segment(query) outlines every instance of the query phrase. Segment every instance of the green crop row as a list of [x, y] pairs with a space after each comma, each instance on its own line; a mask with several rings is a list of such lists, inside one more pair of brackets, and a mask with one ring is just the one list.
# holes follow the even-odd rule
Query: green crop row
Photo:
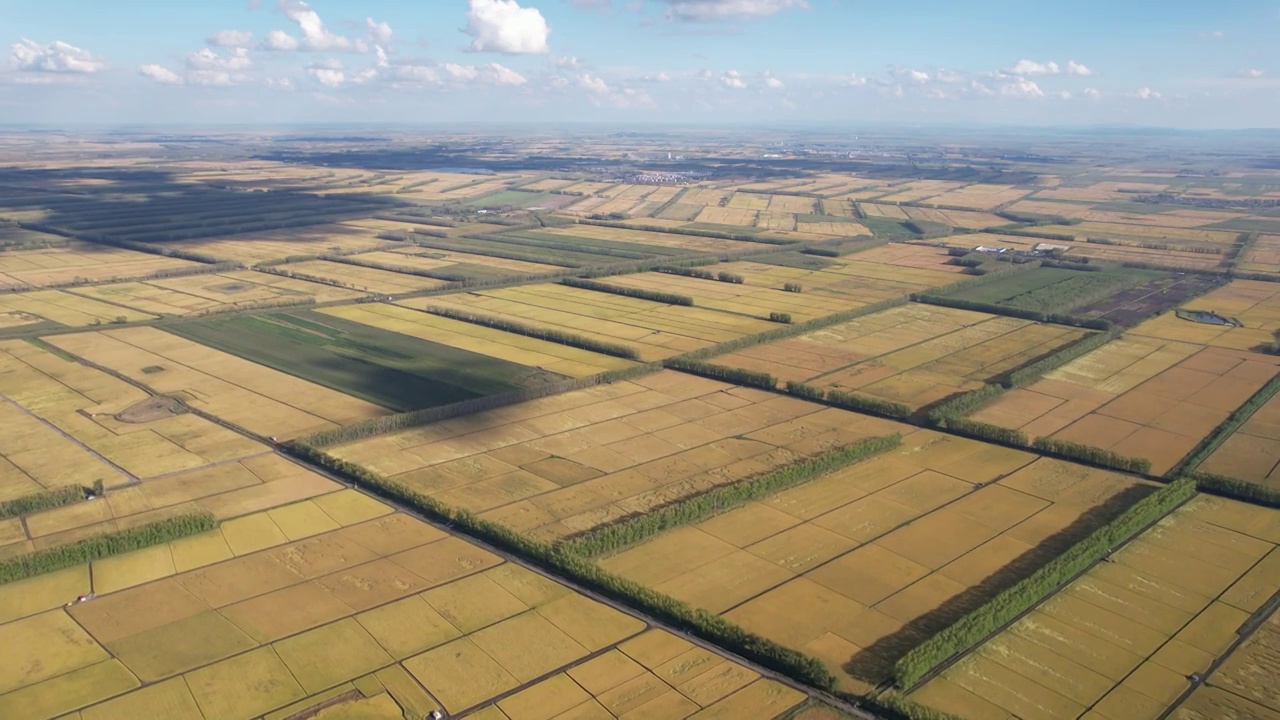
[[1148, 459], [1123, 456], [1108, 450], [1064, 440], [1047, 437], [1039, 437], [1032, 443], [1032, 447], [1046, 453], [1097, 466], [1142, 474], [1150, 474], [1151, 463]]
[[901, 688], [910, 688], [940, 665], [981, 643], [990, 635], [1032, 608], [1133, 536], [1169, 513], [1194, 495], [1197, 486], [1191, 478], [1184, 478], [1162, 487], [1136, 503], [1119, 516], [1044, 565], [1027, 577], [910, 651], [895, 664], [894, 681]]
[[548, 328], [541, 328], [496, 317], [479, 315], [451, 308], [437, 307], [428, 307], [425, 311], [431, 314], [559, 344], [630, 360], [639, 360], [639, 352], [634, 348], [626, 345], [601, 341], [588, 337]]
[[591, 280], [571, 277], [561, 279], [561, 283], [572, 287], [642, 299], [673, 305], [690, 306], [694, 305], [694, 300], [690, 296], [608, 284]]
[[743, 369], [724, 366], [706, 362], [677, 358], [673, 358], [663, 362], [666, 367], [712, 379], [742, 385], [750, 386], [768, 390], [776, 389], [777, 380], [771, 374]]
[[81, 501], [85, 498], [85, 490], [76, 484], [57, 488], [48, 489], [0, 502], [0, 518], [10, 518], [42, 511]]
[[697, 522], [751, 501], [812, 480], [822, 475], [900, 446], [901, 434], [894, 434], [860, 441], [756, 476], [733, 484], [714, 488], [703, 493], [643, 513], [630, 516], [596, 528], [562, 543], [564, 549], [576, 555], [595, 557], [621, 550], [673, 528]]
[[683, 602], [635, 582], [608, 573], [590, 560], [544, 542], [525, 537], [501, 525], [480, 518], [469, 512], [451, 508], [399, 482], [329, 455], [302, 443], [295, 443], [290, 449], [295, 455], [347, 478], [364, 488], [498, 548], [605, 597], [619, 602], [803, 683], [826, 690], [835, 689], [835, 678], [821, 661], [749, 632], [714, 613], [695, 609]]
[[68, 544], [39, 550], [0, 561], [0, 584], [11, 582], [112, 556], [161, 544], [177, 539], [209, 531], [218, 527], [218, 521], [211, 513], [197, 512], [164, 519], [136, 527], [87, 538]]

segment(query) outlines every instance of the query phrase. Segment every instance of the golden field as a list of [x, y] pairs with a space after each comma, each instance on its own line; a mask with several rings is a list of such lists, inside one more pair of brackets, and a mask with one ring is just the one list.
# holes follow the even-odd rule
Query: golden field
[[403, 301], [398, 305], [372, 304], [326, 308], [319, 311], [325, 314], [445, 345], [572, 377], [583, 377], [634, 365], [630, 361], [572, 347], [434, 315], [409, 308], [442, 305], [431, 301], [436, 297]]
[[1176, 340], [1238, 350], [1247, 350], [1276, 340], [1280, 331], [1280, 284], [1249, 280], [1234, 280], [1228, 284], [1196, 299], [1187, 305], [1188, 309], [1208, 311], [1239, 321], [1244, 326], [1238, 327], [1207, 324], [1179, 318], [1172, 312], [1152, 319], [1131, 330], [1133, 334], [1168, 340]]
[[971, 419], [1021, 430], [1030, 438], [1048, 436], [1114, 451], [1122, 455], [1151, 459], [1153, 473], [1164, 473], [1173, 467], [1235, 410], [1280, 371], [1280, 358], [1259, 354], [1127, 334], [1051, 372], [1033, 384], [1011, 390], [971, 415]]
[[238, 234], [222, 238], [204, 238], [182, 241], [183, 249], [214, 257], [222, 261], [240, 262], [247, 265], [299, 255], [320, 255], [337, 251], [348, 251], [353, 249], [372, 250], [397, 244], [376, 237], [376, 232], [370, 229], [352, 227], [341, 224], [325, 224]]
[[[227, 521], [216, 531], [0, 587], [0, 636], [7, 650], [0, 662], [0, 715], [9, 720], [36, 720], [71, 713], [83, 720], [121, 720], [144, 717], [222, 720], [307, 716], [339, 718], [420, 718], [435, 709], [493, 719], [656, 717], [777, 717], [804, 701], [806, 696], [727, 659], [577, 593], [556, 582], [353, 491], [341, 490]], [[93, 590], [93, 601], [62, 607], [67, 600]]]
[[819, 387], [854, 392], [919, 408], [958, 393], [977, 389], [991, 379], [1051, 353], [1087, 335], [1088, 331], [971, 311], [911, 303], [799, 336], [744, 349], [715, 359], [720, 364], [771, 373], [783, 381], [800, 381]]
[[122, 374], [159, 392], [180, 397], [188, 404], [259, 435], [289, 439], [390, 412], [381, 407], [273, 369], [156, 329], [144, 327], [63, 335], [47, 338], [53, 346]]
[[406, 293], [437, 288], [444, 285], [446, 281], [436, 279], [345, 263], [320, 260], [315, 260], [289, 264], [280, 269], [296, 275], [301, 279], [315, 279], [340, 283], [350, 289], [382, 294], [393, 294]]
[[1209, 676], [1207, 684], [1200, 687], [1169, 716], [1174, 720], [1213, 720], [1231, 717], [1268, 719], [1280, 715], [1280, 692], [1272, 680], [1280, 670], [1277, 666], [1277, 651], [1280, 647], [1280, 615], [1273, 613], [1244, 643], [1233, 652], [1222, 666]]
[[0, 294], [0, 314], [4, 327], [17, 327], [47, 321], [69, 327], [81, 327], [110, 323], [122, 318], [127, 321], [153, 320], [156, 316], [140, 311], [104, 302], [64, 290], [41, 290], [30, 292]]
[[328, 448], [331, 454], [386, 474], [446, 504], [463, 508], [537, 538], [556, 539], [590, 529], [601, 524], [864, 439], [894, 432], [897, 424], [791, 398], [670, 371], [639, 377]]
[[1280, 274], [1280, 235], [1260, 235], [1252, 245], [1244, 251], [1239, 267], [1242, 271], [1272, 274]]
[[757, 266], [751, 263], [723, 263], [703, 268], [712, 273], [727, 272], [743, 276], [745, 282], [738, 284], [658, 272], [645, 272], [609, 278], [612, 285], [691, 296], [697, 307], [768, 319], [771, 312], [785, 312], [790, 314], [796, 323], [867, 305], [859, 297], [818, 292], [796, 293], [783, 291], [782, 284], [774, 285], [773, 274], [766, 271], [761, 273], [753, 272]]
[[99, 479], [108, 487], [241, 458], [261, 451], [260, 445], [204, 419], [188, 414], [159, 413], [142, 423], [122, 413], [149, 399], [148, 394], [117, 378], [81, 364], [64, 359], [24, 341], [0, 341], [0, 417], [4, 418], [5, 432], [0, 434], [0, 499], [10, 499], [46, 488], [72, 484], [91, 486]]
[[[139, 312], [163, 316], [183, 316], [234, 310], [239, 306], [278, 303], [283, 305], [348, 300], [359, 297], [362, 289], [351, 289], [261, 272], [246, 270], [135, 282], [114, 283], [74, 289], [66, 292], [96, 301], [133, 308]], [[296, 270], [300, 264], [285, 265], [286, 270]]]
[[[1202, 494], [1174, 512], [913, 694], [913, 700], [975, 720], [1014, 717], [1056, 719], [1141, 720], [1158, 718], [1189, 685], [1189, 675], [1202, 674], [1232, 642], [1240, 625], [1267, 601], [1280, 581], [1280, 512]], [[1244, 682], [1267, 694], [1275, 683], [1255, 675]], [[1229, 678], [1233, 673], [1225, 668], [1211, 677]]]
[[1096, 514], [1114, 515], [1144, 491], [1141, 484], [1115, 473], [1091, 469], [958, 437], [901, 426], [908, 434], [899, 448], [692, 525], [672, 530], [599, 561], [605, 569], [719, 614], [749, 630], [824, 660], [846, 692], [863, 693], [888, 677], [892, 663], [906, 651], [1067, 546], [1063, 535], [1078, 538], [1101, 522]]
[[548, 272], [560, 269], [556, 266], [526, 261], [500, 258], [490, 256], [420, 247], [415, 246], [360, 254], [358, 258], [363, 261], [372, 262], [398, 269], [413, 270], [447, 270], [454, 265], [468, 265], [512, 271], [523, 274]]
[[1069, 258], [1082, 258], [1119, 263], [1132, 262], [1150, 263], [1192, 269], [1217, 269], [1222, 260], [1222, 255], [1201, 253], [1182, 250], [1162, 250], [1126, 245], [1113, 245], [1071, 240], [1047, 239], [983, 233], [973, 233], [948, 237], [940, 240], [954, 247], [972, 248], [978, 245], [1013, 248], [1028, 252], [1045, 243], [1070, 248], [1063, 254]]
[[1098, 236], [1133, 242], [1145, 242], [1158, 243], [1162, 241], [1171, 241], [1191, 243], [1213, 243], [1227, 245], [1235, 242], [1239, 236], [1239, 232], [1220, 230], [1205, 230], [1186, 227], [1175, 227], [1107, 222], [1088, 221], [1075, 225], [1048, 225], [1041, 228], [1045, 232], [1075, 235], [1079, 241], [1089, 237]]
[[726, 239], [664, 233], [638, 229], [579, 224], [562, 227], [553, 227], [543, 228], [540, 232], [555, 235], [601, 239], [661, 247], [686, 249], [691, 253], [702, 252], [731, 252], [753, 247], [750, 243]]
[[1199, 467], [1201, 471], [1235, 478], [1273, 487], [1280, 487], [1280, 429], [1280, 394], [1265, 403], [1242, 425], [1231, 434]]
[[1004, 185], [972, 184], [930, 198], [931, 204], [954, 206], [988, 211], [996, 209], [1003, 205], [1017, 200], [1033, 192], [1031, 188]]
[[[653, 301], [553, 284], [536, 284], [470, 293], [402, 300], [397, 305], [420, 309], [435, 306], [455, 308], [556, 329], [635, 347], [644, 361], [662, 359], [771, 329], [777, 324], [759, 318], [730, 314], [707, 308], [670, 305]], [[526, 348], [531, 339], [520, 337], [516, 342]], [[611, 282], [623, 281], [626, 276], [607, 279]]]
[[160, 271], [193, 268], [200, 265], [191, 261], [154, 255], [115, 247], [73, 241], [64, 246], [25, 250], [10, 249], [0, 253], [0, 288], [40, 287], [79, 280], [88, 281], [103, 281], [112, 279], [145, 276]]

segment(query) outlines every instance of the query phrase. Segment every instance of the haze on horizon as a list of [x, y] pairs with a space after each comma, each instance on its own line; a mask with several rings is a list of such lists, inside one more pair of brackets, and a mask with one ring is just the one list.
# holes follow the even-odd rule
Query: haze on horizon
[[8, 56], [0, 70], [0, 122], [59, 126], [86, 122], [130, 124], [432, 123], [489, 122], [722, 123], [987, 123], [1055, 126], [1132, 125], [1189, 128], [1275, 128], [1280, 114], [1280, 4], [1258, 0], [1224, 3], [1082, 2], [1019, 4], [990, 0], [968, 3], [928, 1], [894, 6], [835, 0], [454, 0], [427, 3], [327, 0], [90, 3], [54, 0], [38, 3], [7, 2], [0, 15]]

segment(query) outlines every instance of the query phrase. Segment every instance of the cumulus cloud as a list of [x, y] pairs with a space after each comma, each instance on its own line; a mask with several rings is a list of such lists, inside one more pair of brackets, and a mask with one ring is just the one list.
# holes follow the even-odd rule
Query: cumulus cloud
[[587, 73], [583, 73], [577, 79], [578, 85], [589, 92], [601, 95], [607, 95], [611, 91], [608, 85], [602, 78]]
[[[279, 30], [272, 30], [260, 46], [263, 50], [286, 51], [298, 50], [319, 52], [352, 51], [365, 52], [368, 45], [362, 40], [354, 41], [344, 36], [336, 34], [327, 29], [316, 11], [302, 0], [278, 0], [277, 9], [298, 26], [300, 38]], [[385, 27], [385, 34], [389, 38], [391, 30], [385, 23], [377, 24], [368, 18], [371, 34], [376, 31], [382, 33]]]
[[1024, 77], [1018, 77], [1002, 84], [999, 89], [1000, 96], [1015, 98], [1034, 99], [1044, 97], [1044, 93], [1037, 83]]
[[1040, 63], [1032, 60], [1022, 59], [1007, 71], [1014, 75], [1057, 75], [1060, 71], [1059, 66], [1054, 62]]
[[792, 8], [808, 8], [808, 3], [804, 0], [660, 0], [668, 6], [665, 15], [668, 20], [675, 21], [702, 22], [728, 21], [764, 17]]
[[342, 63], [335, 59], [327, 59], [311, 63], [306, 69], [308, 74], [319, 83], [328, 87], [340, 87], [347, 80]]
[[659, 73], [644, 76], [641, 80], [645, 82], [662, 83], [670, 82], [672, 78], [666, 72], [657, 72]]
[[547, 42], [550, 29], [544, 17], [535, 7], [523, 8], [514, 0], [470, 0], [466, 26], [463, 31], [473, 38], [469, 50], [476, 52], [493, 52], [507, 54], [528, 54], [545, 53], [549, 51]]
[[1068, 60], [1066, 71], [1068, 75], [1087, 77], [1093, 75], [1093, 71], [1088, 67], [1073, 60]]
[[785, 87], [784, 82], [773, 76], [767, 69], [763, 74], [763, 83], [767, 88], [774, 89], [781, 89]]
[[229, 48], [246, 48], [251, 45], [253, 37], [253, 33], [248, 31], [228, 30], [221, 30], [206, 39], [206, 43], [212, 47]]
[[747, 84], [738, 71], [730, 69], [725, 71], [719, 78], [721, 84], [725, 87], [731, 89], [745, 89]]
[[278, 79], [268, 78], [264, 81], [266, 86], [269, 88], [290, 91], [296, 90], [293, 78], [289, 77], [284, 77]]
[[1091, 99], [1097, 99], [1101, 98], [1102, 94], [1098, 89], [1090, 87], [1083, 89], [1082, 94]]
[[490, 63], [486, 65], [476, 66], [447, 63], [442, 66], [453, 79], [462, 81], [493, 85], [500, 85], [519, 86], [527, 83], [527, 79], [515, 71], [497, 63]]
[[90, 52], [60, 41], [55, 41], [44, 46], [25, 37], [11, 45], [10, 66], [21, 72], [65, 73], [74, 74], [90, 74], [102, 71], [106, 68], [106, 62], [100, 58], [94, 57]]
[[369, 38], [376, 43], [383, 45], [390, 43], [393, 36], [393, 31], [387, 22], [376, 22], [370, 17], [366, 17], [366, 24]]
[[924, 83], [929, 81], [930, 77], [927, 72], [912, 69], [908, 69], [901, 75], [912, 82], [919, 84]]
[[181, 76], [169, 69], [157, 64], [145, 64], [140, 66], [137, 70], [139, 74], [160, 84], [173, 85], [181, 85], [185, 83]]
[[851, 73], [839, 79], [841, 84], [848, 87], [863, 87], [867, 85], [869, 81], [867, 78], [856, 73]]
[[1154, 100], [1162, 98], [1162, 94], [1148, 87], [1143, 87], [1131, 93], [1131, 97], [1132, 97], [1142, 100]]

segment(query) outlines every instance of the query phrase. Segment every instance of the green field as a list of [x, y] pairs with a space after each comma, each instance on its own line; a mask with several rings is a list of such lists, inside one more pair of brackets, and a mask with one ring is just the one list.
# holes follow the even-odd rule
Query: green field
[[560, 375], [310, 311], [297, 311], [214, 319], [178, 324], [166, 329], [181, 336], [398, 411], [437, 406], [562, 379]]
[[537, 205], [552, 194], [548, 192], [524, 192], [512, 190], [502, 190], [495, 193], [467, 201], [466, 205], [477, 208], [494, 208], [508, 206], [524, 208]]
[[879, 217], [856, 218], [856, 221], [872, 232], [875, 237], [893, 240], [907, 240], [916, 238], [920, 235], [905, 226], [910, 221]]
[[1075, 307], [1100, 300], [1111, 294], [1141, 283], [1151, 282], [1167, 275], [1163, 272], [1133, 269], [1120, 269], [1091, 272], [1066, 269], [1041, 267], [1025, 272], [1018, 273], [983, 284], [959, 290], [947, 297], [973, 302], [1002, 305], [1014, 308], [1050, 313], [1067, 311]]

